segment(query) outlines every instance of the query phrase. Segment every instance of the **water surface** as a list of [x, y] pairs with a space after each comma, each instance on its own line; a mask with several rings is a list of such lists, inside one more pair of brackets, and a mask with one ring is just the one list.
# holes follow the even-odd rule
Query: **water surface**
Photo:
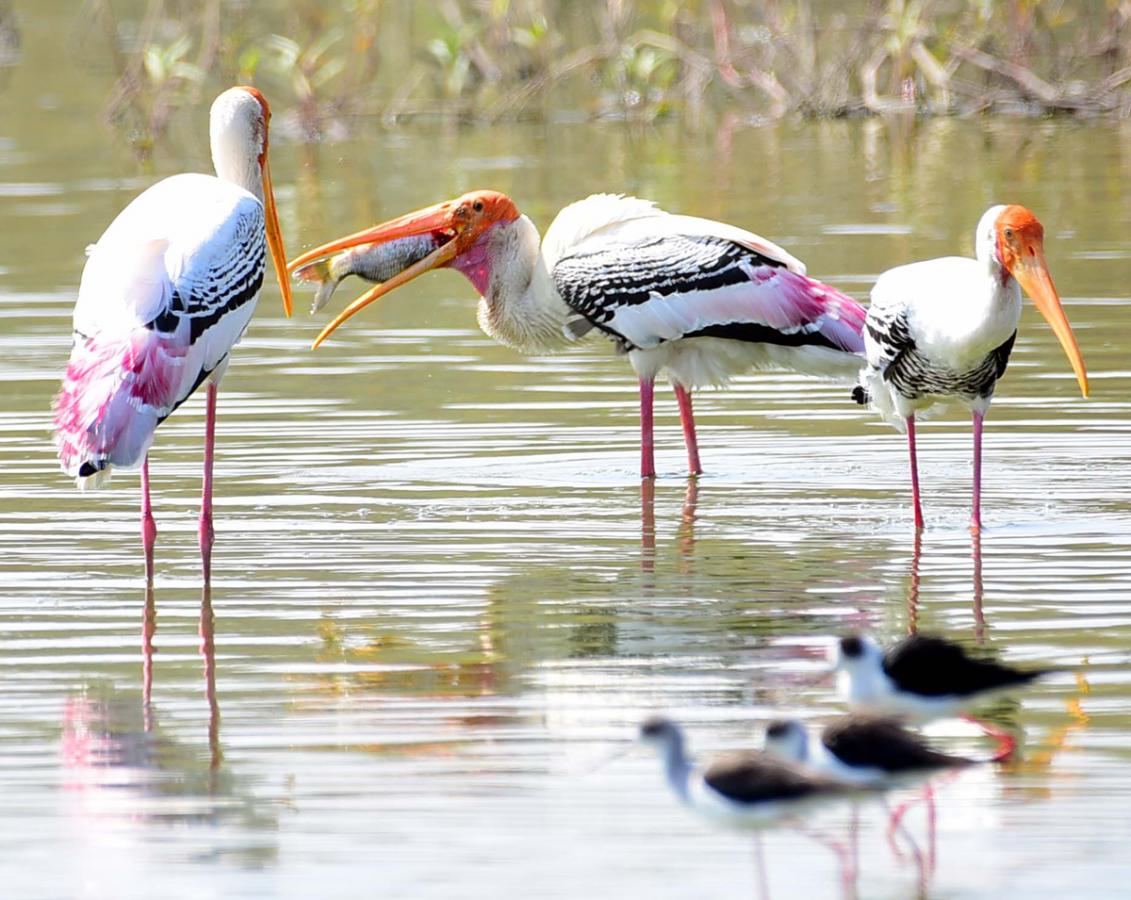
[[[520, 358], [476, 330], [472, 289], [454, 273], [436, 273], [366, 310], [315, 354], [307, 349], [322, 320], [284, 319], [272, 282], [221, 389], [213, 591], [203, 607], [195, 539], [203, 404], [196, 397], [161, 428], [151, 458], [158, 537], [156, 586], [147, 605], [137, 529], [137, 474], [119, 473], [110, 492], [80, 496], [56, 468], [47, 413], [69, 350], [69, 319], [87, 243], [155, 175], [207, 167], [206, 102], [178, 119], [150, 174], [139, 170], [115, 133], [97, 125], [108, 82], [49, 64], [48, 34], [28, 28], [23, 63], [0, 94], [0, 189], [7, 223], [0, 236], [0, 796], [0, 879], [13, 897], [386, 896], [451, 897], [455, 892], [542, 896], [751, 896], [755, 884], [749, 839], [702, 827], [662, 792], [656, 761], [638, 753], [593, 770], [591, 765], [655, 708], [686, 722], [698, 752], [752, 744], [765, 717], [785, 711], [817, 721], [838, 711], [820, 656], [825, 636], [859, 628], [891, 640], [915, 627], [982, 644], [1012, 661], [1067, 669], [990, 716], [1023, 735], [1017, 762], [975, 770], [939, 789], [939, 864], [931, 895], [1054, 897], [1126, 893], [1131, 790], [1131, 409], [1128, 399], [1131, 131], [1121, 125], [982, 121], [810, 123], [704, 134], [580, 124], [465, 130], [360, 126], [354, 139], [311, 149], [273, 140], [273, 167], [290, 251], [478, 186], [508, 191], [542, 228], [562, 205], [597, 189], [638, 193], [677, 211], [734, 221], [784, 244], [816, 274], [863, 299], [880, 270], [914, 258], [970, 251], [972, 226], [991, 202], [1025, 202], [1046, 221], [1048, 257], [1093, 378], [1093, 399], [1083, 402], [1054, 338], [1030, 307], [986, 431], [985, 533], [979, 545], [968, 534], [970, 426], [956, 411], [920, 429], [927, 530], [918, 549], [912, 538], [903, 439], [850, 402], [845, 388], [787, 374], [754, 374], [696, 399], [706, 476], [688, 483], [673, 396], [659, 392], [655, 491], [638, 483], [636, 381], [601, 341], [561, 357]], [[836, 858], [803, 836], [787, 831], [767, 837], [774, 895], [837, 896]], [[878, 810], [864, 810], [860, 892], [869, 897], [908, 897], [916, 875], [887, 854]], [[989, 753], [976, 730], [948, 723], [934, 730], [955, 751]], [[151, 645], [152, 696], [144, 702], [143, 625]], [[844, 813], [821, 818], [830, 833], [844, 827]]]

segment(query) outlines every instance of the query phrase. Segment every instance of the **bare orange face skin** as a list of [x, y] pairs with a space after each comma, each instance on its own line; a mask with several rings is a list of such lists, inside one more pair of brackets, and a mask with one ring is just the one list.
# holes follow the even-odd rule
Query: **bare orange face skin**
[[1003, 208], [995, 223], [997, 255], [1002, 265], [1017, 281], [1049, 324], [1069, 359], [1084, 397], [1090, 393], [1084, 361], [1063, 309], [1044, 256], [1044, 229], [1040, 222], [1030, 210], [1017, 204]]
[[363, 244], [378, 244], [401, 238], [426, 234], [433, 235], [438, 245], [436, 250], [387, 281], [376, 286], [353, 302], [322, 330], [312, 346], [316, 348], [344, 322], [366, 306], [398, 287], [429, 271], [446, 265], [472, 248], [491, 225], [517, 220], [519, 213], [513, 201], [506, 195], [496, 191], [480, 190], [405, 215], [317, 247], [292, 260], [287, 267], [291, 272], [321, 257]]

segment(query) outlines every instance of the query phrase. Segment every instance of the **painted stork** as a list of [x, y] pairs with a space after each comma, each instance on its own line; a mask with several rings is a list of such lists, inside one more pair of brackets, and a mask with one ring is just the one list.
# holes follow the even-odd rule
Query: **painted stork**
[[465, 274], [479, 293], [478, 324], [499, 342], [525, 353], [558, 351], [592, 331], [603, 332], [631, 362], [639, 378], [641, 415], [641, 477], [655, 477], [652, 410], [654, 378], [665, 370], [676, 392], [691, 474], [701, 474], [690, 392], [703, 385], [721, 385], [750, 368], [779, 367], [850, 380], [862, 364], [864, 309], [835, 289], [807, 277], [802, 263], [768, 240], [730, 225], [665, 212], [647, 200], [599, 193], [564, 208], [555, 219], [541, 244], [537, 229], [508, 196], [492, 191], [474, 191], [315, 248], [288, 263], [292, 271], [336, 251], [427, 235], [435, 242], [433, 251], [351, 303], [315, 340], [316, 348], [344, 321], [381, 296], [431, 269], [450, 266]]
[[109, 479], [112, 467], [141, 467], [141, 529], [148, 581], [152, 580], [156, 532], [149, 491], [148, 451], [158, 425], [203, 384], [207, 384], [203, 490], [199, 537], [205, 581], [209, 580], [212, 541], [212, 482], [217, 386], [228, 364], [231, 352], [251, 319], [263, 280], [266, 254], [270, 250], [280, 282], [285, 313], [291, 314], [291, 296], [268, 162], [269, 104], [255, 88], [238, 86], [220, 94], [210, 109], [210, 140], [216, 175], [180, 174], [161, 180], [133, 200], [114, 220], [91, 249], [83, 273], [73, 321], [74, 342], [61, 390], [54, 404], [55, 438], [62, 468], [82, 489], [98, 487]]
[[1042, 225], [1030, 210], [1016, 205], [991, 207], [981, 218], [975, 234], [976, 258], [946, 257], [904, 265], [883, 273], [872, 290], [865, 335], [866, 363], [852, 397], [860, 403], [871, 403], [891, 425], [907, 432], [916, 530], [923, 528], [916, 453], [915, 414], [946, 400], [957, 399], [972, 412], [974, 436], [972, 530], [981, 530], [981, 453], [983, 421], [998, 381], [1004, 374], [1017, 333], [1023, 288], [1054, 331], [1070, 361], [1084, 397], [1090, 392], [1084, 363], [1045, 261]]

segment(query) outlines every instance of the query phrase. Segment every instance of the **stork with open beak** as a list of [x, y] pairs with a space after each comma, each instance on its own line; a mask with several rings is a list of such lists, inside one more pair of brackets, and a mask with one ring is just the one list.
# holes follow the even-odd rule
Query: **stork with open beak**
[[217, 388], [235, 345], [250, 322], [263, 281], [267, 252], [273, 257], [286, 315], [291, 315], [291, 293], [268, 162], [269, 104], [255, 88], [238, 86], [218, 95], [210, 112], [211, 149], [216, 175], [180, 174], [161, 180], [133, 200], [114, 220], [89, 252], [74, 313], [74, 342], [61, 390], [54, 403], [55, 438], [62, 468], [84, 490], [107, 482], [112, 468], [141, 466], [142, 539], [148, 580], [152, 580], [156, 531], [149, 491], [148, 452], [157, 426], [203, 384], [207, 384], [204, 478], [199, 537], [205, 581], [209, 580], [212, 542], [212, 484]]
[[692, 475], [701, 474], [690, 392], [704, 385], [721, 385], [750, 368], [777, 367], [848, 380], [862, 362], [864, 309], [851, 298], [806, 276], [803, 264], [770, 241], [731, 225], [664, 212], [649, 201], [617, 195], [597, 194], [562, 209], [541, 243], [537, 229], [508, 196], [492, 191], [474, 191], [315, 248], [288, 263], [292, 271], [331, 253], [364, 245], [379, 245], [417, 235], [431, 236], [433, 251], [353, 302], [317, 336], [316, 348], [343, 322], [380, 297], [432, 269], [451, 267], [465, 274], [479, 293], [478, 320], [485, 333], [525, 354], [561, 350], [593, 330], [603, 333], [627, 354], [639, 378], [641, 414], [641, 477], [655, 477], [652, 416], [654, 379], [665, 370], [676, 392]]
[[974, 439], [973, 492], [971, 529], [981, 530], [981, 453], [983, 421], [999, 379], [1003, 376], [1015, 341], [1021, 310], [1021, 290], [1028, 294], [1053, 330], [1070, 361], [1084, 398], [1090, 393], [1084, 361], [1056, 291], [1044, 256], [1044, 228], [1030, 210], [1016, 205], [990, 207], [981, 218], [975, 236], [977, 258], [945, 257], [901, 266], [881, 274], [872, 291], [865, 338], [867, 362], [852, 396], [860, 403], [871, 403], [889, 422], [908, 435], [915, 523], [916, 530], [923, 527], [917, 466], [915, 431], [915, 414], [950, 399], [962, 402], [972, 413]]

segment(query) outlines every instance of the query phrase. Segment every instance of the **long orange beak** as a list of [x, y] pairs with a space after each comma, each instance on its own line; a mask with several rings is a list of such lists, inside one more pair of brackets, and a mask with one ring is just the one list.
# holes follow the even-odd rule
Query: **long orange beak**
[[1012, 273], [1039, 311], [1049, 324], [1065, 352], [1072, 366], [1084, 398], [1089, 397], [1089, 384], [1084, 361], [1054, 285], [1045, 260], [1042, 246], [1038, 245], [1032, 248], [1032, 254], [1023, 257], [1013, 266]]
[[291, 317], [293, 308], [290, 279], [285, 263], [286, 257], [273, 190], [269, 166], [266, 155], [264, 155], [261, 168], [262, 172], [264, 204], [266, 224], [266, 237], [281, 290], [285, 315]]
[[459, 249], [451, 218], [452, 202], [443, 202], [325, 244], [301, 255], [289, 263], [287, 269], [292, 271], [320, 257], [363, 244], [378, 244], [401, 238], [436, 232], [452, 232], [452, 238], [428, 255], [389, 280], [377, 285], [354, 301], [323, 329], [311, 347], [316, 349], [343, 323], [365, 307], [391, 291], [429, 271], [445, 265], [458, 255]]

